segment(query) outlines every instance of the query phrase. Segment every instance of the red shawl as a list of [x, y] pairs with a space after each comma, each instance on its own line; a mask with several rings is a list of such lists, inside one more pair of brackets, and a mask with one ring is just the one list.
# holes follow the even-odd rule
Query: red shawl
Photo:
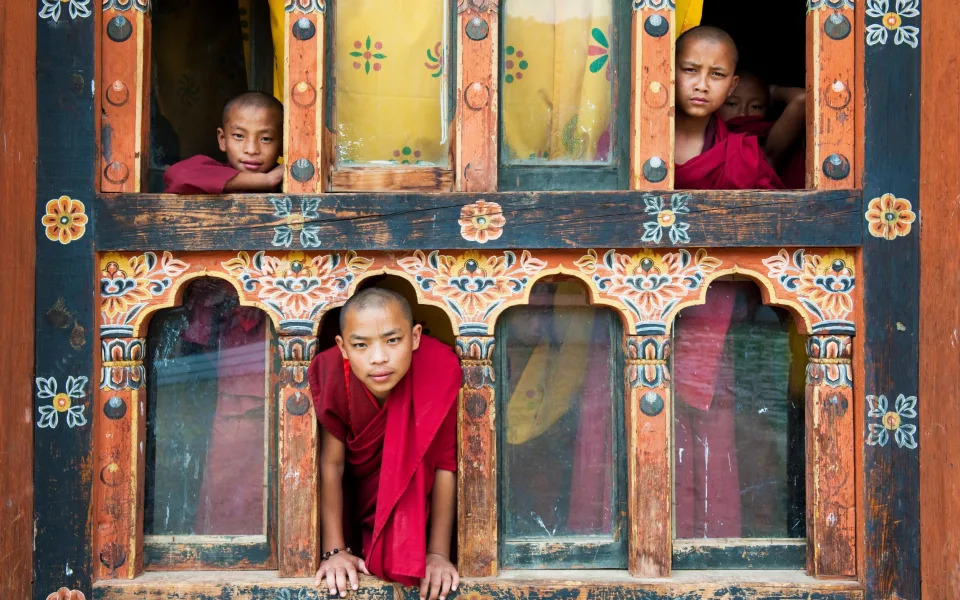
[[676, 164], [675, 189], [782, 189], [783, 185], [773, 168], [769, 165], [756, 137], [742, 133], [731, 133], [726, 124], [720, 119], [713, 117], [707, 129], [703, 151], [697, 156], [682, 164]]
[[[786, 189], [804, 189], [806, 185], [805, 155], [802, 142], [792, 150], [789, 159], [778, 173]], [[725, 123], [732, 133], [742, 133], [757, 136], [760, 141], [764, 142], [775, 122], [766, 120], [761, 116], [745, 116], [731, 119]]]
[[222, 194], [225, 186], [228, 181], [237, 175], [239, 171], [230, 166], [203, 155], [197, 155], [179, 162], [169, 167], [164, 174], [165, 189], [163, 193], [186, 194]]
[[345, 444], [350, 490], [344, 489], [345, 498], [355, 497], [353, 518], [346, 525], [361, 525], [362, 551], [368, 569], [377, 576], [406, 585], [416, 585], [425, 574], [425, 564], [429, 502], [436, 469], [456, 471], [456, 401], [462, 378], [459, 362], [451, 350], [439, 341], [424, 335], [407, 374], [391, 392], [381, 409], [363, 384], [350, 370], [336, 347], [319, 354], [310, 365], [308, 374], [318, 419], [322, 426]]

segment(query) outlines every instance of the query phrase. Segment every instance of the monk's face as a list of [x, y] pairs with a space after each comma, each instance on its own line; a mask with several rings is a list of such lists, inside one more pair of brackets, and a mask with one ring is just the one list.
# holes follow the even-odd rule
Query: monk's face
[[679, 110], [691, 117], [708, 117], [719, 110], [737, 86], [738, 78], [735, 74], [735, 49], [725, 43], [708, 39], [695, 39], [687, 42], [678, 50], [677, 59], [676, 94], [676, 105]]
[[277, 160], [282, 150], [282, 118], [276, 109], [239, 105], [230, 109], [225, 123], [217, 131], [220, 150], [226, 153], [228, 164], [239, 171], [254, 173], [265, 173], [277, 166]]
[[767, 108], [767, 92], [761, 82], [754, 77], [743, 76], [734, 90], [717, 113], [719, 117], [726, 121], [736, 117], [753, 116], [764, 116]]
[[409, 370], [413, 352], [419, 347], [422, 325], [412, 325], [397, 302], [386, 302], [382, 305], [351, 309], [346, 316], [342, 335], [335, 338], [344, 358], [349, 360], [353, 372], [377, 399], [384, 400]]

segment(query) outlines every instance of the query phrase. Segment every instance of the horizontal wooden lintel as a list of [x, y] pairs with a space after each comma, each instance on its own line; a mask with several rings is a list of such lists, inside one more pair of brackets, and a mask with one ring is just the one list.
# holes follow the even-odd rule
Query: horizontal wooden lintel
[[603, 247], [858, 247], [861, 242], [862, 200], [859, 190], [828, 191], [711, 191], [654, 193], [633, 191], [587, 192], [511, 192], [476, 194], [353, 193], [310, 195], [255, 195], [195, 196], [106, 194], [97, 198], [95, 238], [97, 250], [267, 250], [279, 248], [329, 250], [380, 250], [500, 248], [550, 249]]

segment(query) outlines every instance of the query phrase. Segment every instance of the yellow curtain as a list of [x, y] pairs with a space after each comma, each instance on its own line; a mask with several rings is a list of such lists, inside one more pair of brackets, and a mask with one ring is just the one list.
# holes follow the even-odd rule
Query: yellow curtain
[[611, 46], [612, 0], [512, 0], [505, 5], [503, 55], [502, 94], [504, 158], [506, 162], [553, 161], [576, 162], [605, 162], [609, 159], [611, 100], [611, 78], [614, 59]]
[[702, 17], [703, 4], [704, 0], [676, 0], [676, 12], [675, 16], [676, 32], [677, 37], [687, 30], [699, 25]]
[[274, 53], [273, 85], [275, 97], [283, 103], [284, 97], [284, 44], [285, 40], [284, 19], [284, 0], [268, 0], [269, 6], [271, 31], [271, 35], [273, 43]]
[[[550, 312], [542, 341], [535, 346], [521, 373], [506, 407], [507, 443], [522, 444], [541, 435], [570, 410], [572, 403], [581, 396], [587, 368], [595, 316], [595, 310], [569, 310], [570, 305], [583, 305], [583, 291], [579, 284], [564, 282], [557, 285], [551, 305], [542, 309]], [[551, 344], [551, 338], [559, 339], [559, 350]]]

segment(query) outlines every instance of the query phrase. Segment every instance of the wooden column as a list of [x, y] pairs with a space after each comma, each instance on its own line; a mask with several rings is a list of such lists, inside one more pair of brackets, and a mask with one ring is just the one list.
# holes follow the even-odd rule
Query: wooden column
[[624, 77], [623, 84], [633, 83], [630, 134], [630, 190], [668, 190], [673, 188], [674, 176], [673, 156], [674, 144], [674, 93], [675, 59], [674, 49], [675, 11], [662, 2], [660, 8], [652, 8], [641, 2], [641, 8], [634, 9], [632, 25], [632, 76], [629, 81]]
[[131, 579], [143, 572], [143, 508], [146, 375], [143, 362], [146, 339], [132, 338], [101, 338], [101, 380], [93, 417], [95, 435], [94, 486], [95, 526], [93, 546], [94, 554], [94, 579]]
[[[808, 11], [807, 20], [807, 134], [807, 187], [815, 189], [840, 189], [857, 187], [853, 173], [855, 161], [855, 114], [855, 59], [854, 10], [852, 1], [842, 0], [837, 3], [821, 3], [820, 8]], [[828, 4], [841, 4], [840, 9], [829, 8]]]
[[499, 35], [498, 0], [458, 0], [457, 85], [456, 131], [455, 148], [455, 167], [456, 190], [463, 192], [488, 192], [497, 190], [498, 142], [498, 117]]
[[457, 352], [462, 364], [464, 381], [460, 393], [458, 419], [459, 424], [458, 523], [459, 574], [464, 577], [494, 577], [498, 571], [498, 554], [495, 395], [495, 374], [492, 363], [495, 341], [491, 336], [462, 337], [457, 338]]
[[647, 577], [666, 577], [670, 575], [672, 552], [671, 500], [672, 496], [670, 439], [672, 426], [671, 379], [668, 365], [672, 344], [669, 335], [638, 336], [626, 335], [624, 341], [626, 359], [625, 382], [625, 401], [628, 438], [628, 517], [629, 521], [628, 566], [631, 575]]
[[313, 336], [291, 335], [279, 335], [281, 375], [277, 401], [280, 415], [279, 456], [279, 533], [279, 572], [281, 577], [311, 577], [318, 569], [319, 522], [318, 471], [318, 427], [307, 377], [307, 369], [316, 352], [317, 340]]
[[111, 3], [111, 7], [103, 10], [100, 35], [100, 80], [96, 88], [99, 92], [100, 120], [99, 146], [101, 155], [99, 180], [101, 192], [129, 192], [136, 193], [146, 191], [145, 183], [148, 166], [149, 135], [150, 39], [150, 21], [147, 2], [130, 1], [122, 9], [119, 2]]
[[328, 171], [323, 161], [327, 159], [323, 150], [324, 142], [324, 76], [325, 13], [310, 2], [308, 10], [296, 6], [284, 14], [285, 45], [284, 94], [284, 150], [285, 170], [283, 190], [288, 193], [319, 193], [324, 191], [324, 175]]
[[808, 364], [806, 374], [806, 443], [807, 569], [810, 574], [819, 577], [852, 577], [856, 575], [856, 533], [853, 388], [851, 360], [853, 339], [847, 335], [812, 335], [807, 342]]

